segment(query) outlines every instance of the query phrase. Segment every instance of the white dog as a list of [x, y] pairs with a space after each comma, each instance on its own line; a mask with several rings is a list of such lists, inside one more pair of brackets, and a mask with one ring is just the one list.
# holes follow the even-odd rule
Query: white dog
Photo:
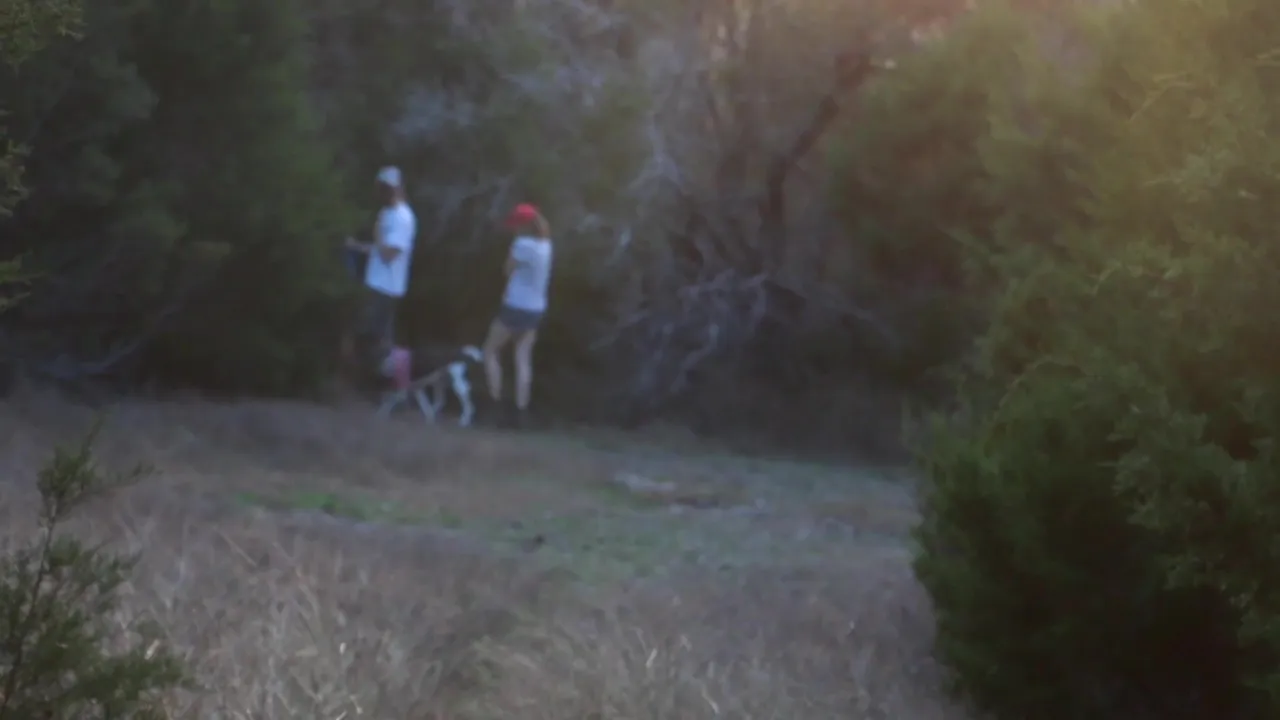
[[392, 381], [393, 389], [385, 397], [378, 411], [379, 416], [386, 417], [397, 407], [412, 398], [427, 421], [433, 424], [447, 402], [447, 392], [450, 388], [462, 407], [458, 422], [461, 427], [469, 427], [474, 417], [475, 411], [471, 396], [471, 383], [468, 378], [469, 369], [482, 363], [484, 356], [478, 347], [469, 345], [458, 349], [427, 349], [415, 351], [400, 347], [393, 348], [380, 367], [381, 374]]

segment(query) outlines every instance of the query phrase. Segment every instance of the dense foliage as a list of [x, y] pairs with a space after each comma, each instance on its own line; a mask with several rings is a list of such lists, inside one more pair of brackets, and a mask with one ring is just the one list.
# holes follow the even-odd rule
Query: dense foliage
[[[1280, 154], [1273, 139], [1280, 126], [1280, 68], [1275, 62], [1280, 6], [1256, 0], [1170, 1], [1058, 18], [1056, 44], [1030, 19], [1022, 27], [1043, 51], [1016, 56], [1022, 97], [992, 111], [976, 157], [992, 219], [959, 253], [973, 263], [968, 278], [982, 282], [990, 324], [963, 370], [959, 411], [933, 417], [920, 452], [928, 498], [917, 571], [937, 603], [941, 653], [954, 670], [958, 689], [1004, 718], [1275, 717], [1280, 708], [1280, 594], [1274, 575], [1280, 544], [1280, 468], [1274, 446], [1280, 415], [1275, 307], [1280, 254], [1275, 241]], [[992, 9], [955, 37], [955, 43], [1011, 21], [1007, 12]]]
[[[58, 36], [68, 34], [79, 28], [80, 8], [78, 4], [56, 0], [5, 0], [0, 6], [0, 59], [11, 68], [16, 68]], [[22, 161], [28, 149], [25, 145], [16, 143], [4, 126], [0, 124], [0, 218], [9, 215], [14, 207], [26, 194], [22, 182]], [[14, 260], [0, 264], [0, 284], [15, 277], [18, 269]], [[0, 121], [4, 119], [5, 108], [0, 105]]]
[[[79, 4], [62, 0], [3, 0], [0, 4], [0, 59], [11, 68], [16, 68], [58, 36], [72, 33], [80, 27], [81, 14]], [[0, 104], [0, 221], [9, 216], [16, 204], [27, 194], [22, 181], [24, 157], [30, 148], [14, 141], [4, 124], [6, 107]], [[22, 294], [24, 280], [19, 259], [0, 257], [0, 312], [10, 307]], [[15, 370], [11, 359], [0, 353], [0, 397], [8, 393], [14, 380]]]
[[312, 336], [333, 297], [339, 269], [324, 241], [352, 220], [325, 143], [320, 140], [306, 94], [305, 25], [294, 3], [110, 3], [86, 2], [80, 36], [56, 41], [19, 66], [0, 69], [0, 94], [6, 99], [8, 130], [30, 148], [24, 180], [31, 192], [0, 230], [0, 246], [8, 257], [23, 253], [28, 271], [40, 277], [27, 301], [8, 318], [10, 335], [45, 362], [62, 355], [112, 365], [123, 355], [161, 371], [210, 385], [233, 377], [250, 388], [278, 390], [321, 373]]

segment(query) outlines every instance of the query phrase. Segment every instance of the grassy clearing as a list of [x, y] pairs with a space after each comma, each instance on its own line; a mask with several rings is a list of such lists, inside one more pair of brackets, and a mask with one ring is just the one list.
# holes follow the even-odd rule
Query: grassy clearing
[[[874, 472], [735, 458], [719, 452], [612, 438], [608, 444], [562, 436], [515, 436], [372, 420], [367, 408], [321, 408], [288, 403], [203, 404], [130, 402], [114, 407], [99, 449], [106, 463], [148, 461], [157, 472], [140, 486], [85, 508], [77, 530], [142, 557], [136, 582], [126, 589], [125, 613], [158, 620], [208, 690], [172, 697], [173, 718], [413, 717], [433, 720], [734, 718], [954, 720], [965, 716], [942, 699], [930, 654], [931, 624], [927, 602], [911, 576], [902, 540], [914, 517], [903, 486]], [[12, 482], [0, 483], [0, 545], [25, 537], [35, 496], [30, 479], [53, 442], [75, 438], [91, 419], [88, 413], [37, 393], [0, 405], [0, 468]]]
[[[544, 488], [561, 484], [578, 502], [565, 508], [552, 506], [516, 517], [466, 516], [448, 507], [413, 510], [386, 500], [367, 489], [320, 492], [304, 490], [277, 491], [274, 495], [240, 493], [235, 497], [244, 505], [285, 512], [317, 512], [355, 522], [406, 525], [465, 532], [501, 553], [517, 554], [537, 550], [541, 562], [572, 570], [576, 576], [594, 585], [696, 570], [724, 573], [756, 566], [803, 567], [837, 564], [851, 546], [897, 549], [914, 516], [901, 488], [884, 481], [852, 480], [829, 469], [779, 464], [747, 473], [731, 459], [717, 456], [694, 457], [657, 466], [653, 457], [630, 461], [629, 468], [648, 465], [651, 477], [627, 468], [597, 482], [576, 483], [532, 472], [487, 480], [495, 486], [511, 490], [527, 484]], [[885, 496], [872, 507], [867, 506], [868, 486], [878, 483], [874, 490]]]

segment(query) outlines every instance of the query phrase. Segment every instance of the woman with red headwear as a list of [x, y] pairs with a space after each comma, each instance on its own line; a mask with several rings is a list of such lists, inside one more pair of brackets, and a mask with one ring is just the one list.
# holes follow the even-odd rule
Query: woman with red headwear
[[516, 206], [507, 218], [506, 226], [515, 236], [504, 266], [507, 282], [501, 307], [490, 326], [483, 350], [486, 378], [491, 399], [496, 408], [502, 403], [502, 371], [499, 353], [508, 342], [514, 341], [515, 369], [515, 403], [518, 422], [524, 420], [531, 397], [532, 375], [532, 356], [539, 326], [547, 307], [547, 299], [553, 256], [549, 225], [535, 205], [523, 203]]

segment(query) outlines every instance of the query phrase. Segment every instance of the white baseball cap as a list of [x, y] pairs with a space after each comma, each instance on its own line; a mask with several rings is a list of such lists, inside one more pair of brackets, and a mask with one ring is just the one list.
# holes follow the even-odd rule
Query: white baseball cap
[[402, 176], [399, 168], [392, 166], [382, 167], [378, 172], [377, 177], [378, 182], [397, 188], [402, 187]]

